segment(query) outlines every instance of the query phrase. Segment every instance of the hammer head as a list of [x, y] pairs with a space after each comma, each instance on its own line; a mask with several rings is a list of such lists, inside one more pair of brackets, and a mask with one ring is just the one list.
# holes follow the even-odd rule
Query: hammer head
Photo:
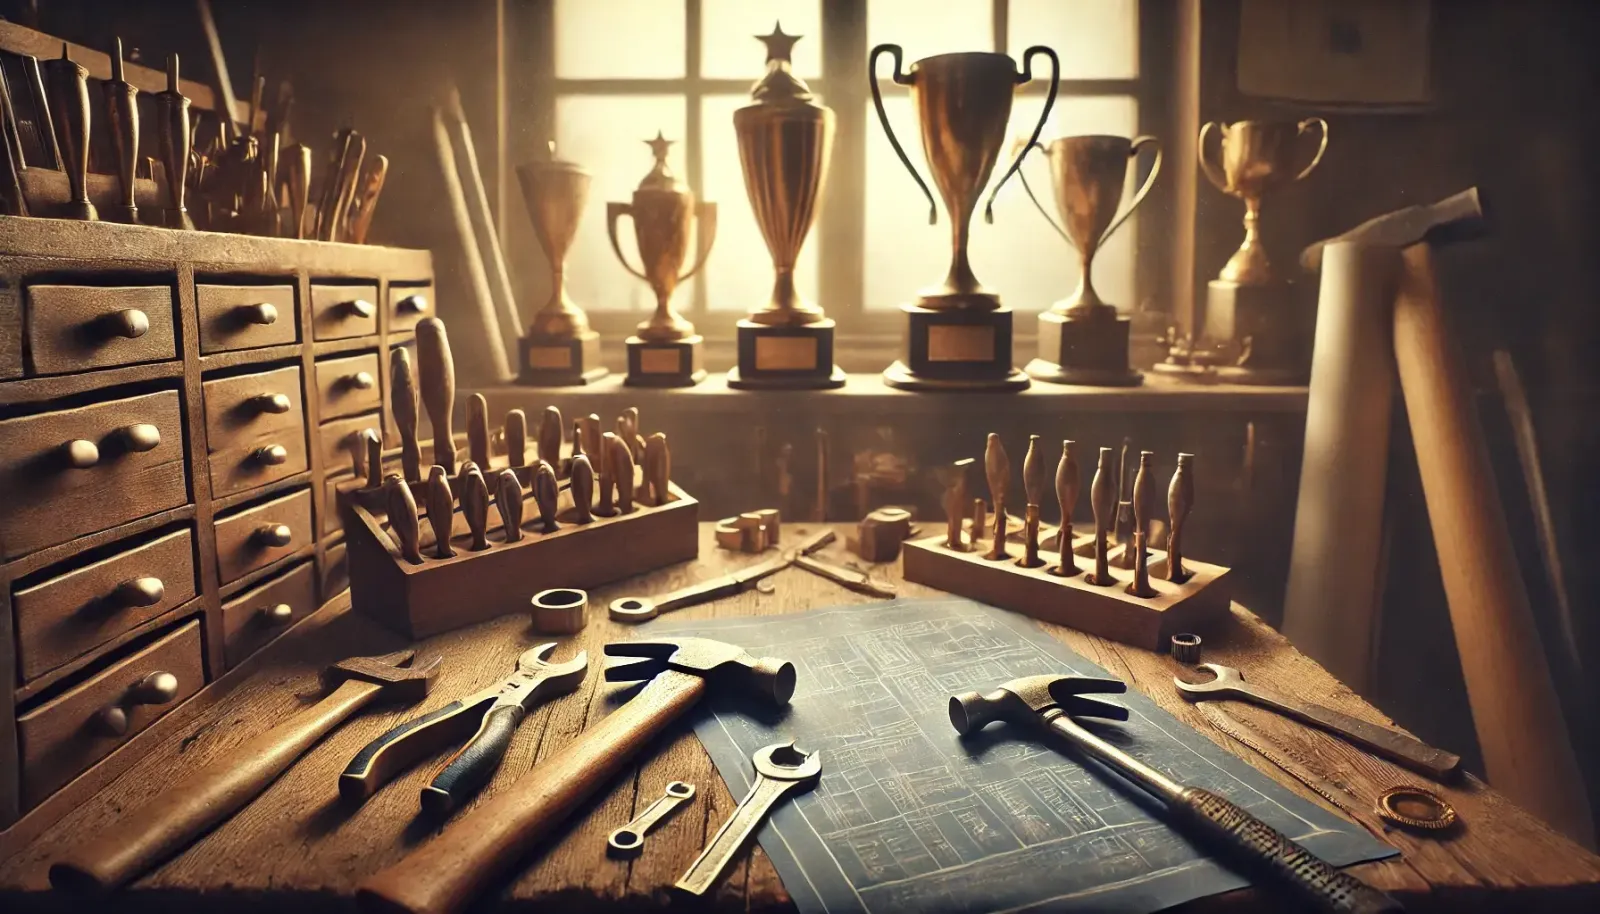
[[1438, 244], [1481, 237], [1488, 232], [1487, 212], [1481, 192], [1474, 187], [1433, 203], [1410, 206], [1372, 219], [1336, 237], [1314, 243], [1303, 251], [1300, 258], [1301, 266], [1310, 273], [1320, 269], [1324, 249], [1330, 244], [1345, 241], [1401, 248], [1424, 242]]
[[441, 663], [440, 657], [422, 666], [411, 665], [416, 652], [409, 649], [379, 656], [346, 658], [323, 671], [324, 687], [331, 688], [346, 680], [359, 680], [383, 686], [384, 696], [412, 703], [425, 697], [430, 689]]
[[993, 721], [1004, 720], [1027, 725], [1043, 725], [1063, 714], [1073, 718], [1084, 716], [1126, 721], [1129, 715], [1126, 708], [1083, 696], [1096, 693], [1114, 694], [1126, 692], [1126, 684], [1117, 679], [1068, 676], [1039, 675], [1010, 680], [986, 695], [973, 691], [951, 696], [949, 714], [953, 727], [963, 736], [977, 732]]
[[728, 679], [737, 684], [733, 687], [753, 690], [774, 704], [787, 705], [792, 697], [796, 681], [794, 664], [775, 658], [755, 658], [736, 645], [699, 637], [680, 638], [612, 643], [605, 646], [606, 655], [614, 657], [636, 657], [640, 659], [607, 667], [606, 681], [637, 681], [651, 678], [669, 668], [713, 679]]

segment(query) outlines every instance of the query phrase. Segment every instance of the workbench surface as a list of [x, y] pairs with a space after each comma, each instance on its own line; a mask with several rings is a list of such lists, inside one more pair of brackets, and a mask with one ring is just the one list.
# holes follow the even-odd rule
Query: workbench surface
[[[508, 617], [428, 639], [419, 646], [421, 659], [442, 654], [445, 666], [430, 698], [415, 708], [385, 706], [355, 717], [313, 749], [255, 802], [106, 907], [127, 911], [353, 910], [352, 887], [433, 833], [416, 819], [419, 789], [433, 776], [445, 753], [415, 766], [357, 809], [339, 803], [336, 777], [357, 749], [400, 721], [484, 687], [511, 670], [520, 651], [543, 640], [522, 617]], [[1296, 751], [1303, 761], [1363, 799], [1355, 818], [1401, 851], [1402, 857], [1355, 867], [1351, 872], [1397, 896], [1411, 911], [1600, 910], [1600, 861], [1471, 776], [1456, 788], [1440, 788], [1325, 735], [1238, 702], [1226, 702], [1228, 712]], [[655, 907], [736, 803], [687, 725], [681, 723], [575, 815], [563, 831], [529, 854], [527, 867], [481, 911], [528, 907], [567, 912]], [[317, 695], [317, 670], [347, 655], [380, 653], [406, 646], [400, 637], [345, 609], [347, 602], [331, 605], [260, 655], [248, 674], [218, 683], [227, 693], [206, 707], [180, 708], [153, 750], [132, 768], [0, 865], [0, 908], [13, 912], [67, 909], [64, 898], [45, 891], [44, 871], [55, 852], [166, 788], [181, 790], [184, 768], [220, 757]], [[608, 711], [607, 694], [627, 685], [604, 683], [602, 645], [637, 633], [606, 618], [604, 605], [617, 596], [659, 593], [765, 559], [716, 549], [709, 525], [702, 525], [701, 559], [594, 592], [587, 629], [570, 641], [590, 652], [590, 669], [581, 691], [532, 711], [486, 794], [505, 787]], [[1375, 722], [1391, 722], [1246, 610], [1235, 605], [1232, 625], [1206, 634], [1204, 659], [1239, 668], [1252, 680]], [[1170, 678], [1185, 669], [1167, 657], [1047, 625], [1064, 642], [1289, 788], [1336, 810], [1276, 766], [1215, 729], [1205, 715], [1175, 694]], [[789, 569], [772, 578], [774, 594], [754, 592], [679, 611], [682, 619], [780, 613], [868, 600], [800, 569]], [[1400, 784], [1432, 785], [1455, 805], [1463, 824], [1441, 840], [1387, 829], [1368, 808], [1382, 789]], [[604, 853], [606, 836], [655, 798], [671, 779], [698, 785], [698, 800], [651, 835], [644, 855], [630, 862], [612, 862]], [[733, 911], [792, 910], [781, 883], [758, 848], [741, 858], [713, 892], [716, 908]], [[1271, 897], [1245, 890], [1185, 905], [1184, 911], [1281, 910]], [[933, 595], [930, 589], [900, 581], [897, 563], [873, 568], [908, 597]], [[838, 562], [853, 559], [837, 544], [822, 554]], [[795, 523], [783, 533], [792, 542], [809, 528]]]

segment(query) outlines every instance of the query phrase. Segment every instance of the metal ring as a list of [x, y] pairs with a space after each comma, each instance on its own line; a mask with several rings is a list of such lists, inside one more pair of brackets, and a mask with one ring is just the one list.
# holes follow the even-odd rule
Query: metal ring
[[1412, 786], [1397, 786], [1384, 791], [1378, 798], [1375, 811], [1378, 816], [1393, 823], [1418, 829], [1434, 831], [1450, 828], [1458, 821], [1457, 813], [1449, 803], [1438, 795], [1424, 788]]
[[1197, 635], [1190, 633], [1179, 633], [1171, 636], [1171, 652], [1173, 659], [1181, 663], [1192, 665], [1199, 663], [1201, 658], [1202, 639]]
[[571, 588], [550, 588], [535, 594], [531, 601], [534, 627], [543, 633], [558, 634], [572, 634], [581, 630], [585, 624], [589, 600], [586, 590]]

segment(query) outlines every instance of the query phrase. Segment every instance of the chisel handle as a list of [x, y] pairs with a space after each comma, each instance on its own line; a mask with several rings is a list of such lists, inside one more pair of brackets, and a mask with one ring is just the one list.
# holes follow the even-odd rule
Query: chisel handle
[[418, 387], [433, 430], [434, 463], [443, 466], [448, 476], [455, 476], [456, 470], [452, 417], [456, 388], [453, 358], [444, 323], [438, 319], [429, 317], [420, 321], [416, 328], [418, 368]]
[[511, 786], [488, 797], [448, 825], [437, 837], [359, 885], [357, 899], [365, 911], [415, 914], [447, 914], [461, 910], [521, 860], [536, 843], [551, 836], [562, 821], [596, 791], [606, 786], [640, 749], [699, 700], [708, 686], [702, 677], [670, 669], [656, 676], [637, 696], [568, 743], [562, 750], [542, 761]]
[[48, 875], [53, 886], [61, 890], [104, 891], [125, 885], [171, 857], [249, 803], [327, 733], [379, 695], [385, 688], [376, 683], [348, 679], [328, 696], [279, 725], [248, 740], [196, 771], [186, 773], [180, 781], [136, 811], [98, 830], [51, 865]]

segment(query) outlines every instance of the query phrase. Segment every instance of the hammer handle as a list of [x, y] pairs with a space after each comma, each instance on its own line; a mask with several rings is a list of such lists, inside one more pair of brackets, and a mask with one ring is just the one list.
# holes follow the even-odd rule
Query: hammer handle
[[323, 736], [380, 694], [381, 684], [348, 679], [325, 698], [274, 727], [245, 741], [200, 769], [188, 774], [135, 812], [121, 818], [71, 849], [50, 867], [49, 878], [56, 889], [109, 890], [128, 883], [167, 860], [254, 799]]
[[532, 846], [549, 835], [577, 807], [621, 770], [637, 751], [699, 700], [707, 688], [703, 677], [669, 669], [654, 678], [638, 695], [550, 757], [540, 761], [516, 782], [481, 801], [470, 812], [455, 819], [434, 839], [359, 885], [357, 899], [365, 911], [413, 914], [446, 914], [464, 909], [477, 895], [520, 862]]

